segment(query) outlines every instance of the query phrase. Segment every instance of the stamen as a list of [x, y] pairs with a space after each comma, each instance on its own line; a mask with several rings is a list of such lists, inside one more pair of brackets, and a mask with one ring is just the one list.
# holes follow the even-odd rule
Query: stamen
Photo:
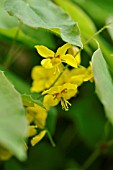
[[59, 93], [55, 93], [53, 94], [54, 100], [58, 97]]
[[[62, 105], [62, 108], [63, 110], [68, 111], [69, 110], [69, 106], [71, 106], [71, 103], [69, 103], [68, 101], [61, 97], [61, 105]], [[68, 105], [69, 105], [69, 106]]]
[[66, 93], [67, 92], [67, 88], [66, 88], [62, 90], [61, 93]]
[[54, 58], [60, 58], [60, 55], [59, 55]]

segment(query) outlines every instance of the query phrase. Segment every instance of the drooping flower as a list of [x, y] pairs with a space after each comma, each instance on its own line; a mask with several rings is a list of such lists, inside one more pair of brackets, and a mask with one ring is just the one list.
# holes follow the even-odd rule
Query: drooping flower
[[[46, 122], [47, 114], [46, 110], [40, 106], [36, 104], [34, 104], [34, 107], [27, 107], [27, 111], [26, 115], [29, 123], [29, 130], [27, 135], [28, 137], [32, 137], [31, 142], [32, 146], [33, 146], [37, 143], [45, 136], [46, 132], [46, 130], [43, 130], [45, 126]], [[37, 134], [37, 129], [38, 129], [42, 130], [38, 133]]]
[[55, 54], [53, 51], [42, 45], [36, 45], [35, 47], [40, 55], [46, 59], [43, 59], [41, 62], [41, 64], [42, 66], [47, 69], [56, 68], [58, 69], [58, 66], [62, 63], [66, 63], [71, 66], [77, 68], [77, 63], [74, 57], [70, 54], [66, 54], [67, 50], [72, 47], [72, 45], [68, 43], [67, 43], [62, 46], [63, 47], [58, 48], [57, 52]]
[[47, 94], [44, 97], [44, 101], [43, 103], [46, 108], [49, 109], [50, 106], [55, 106], [60, 102], [61, 102], [62, 108], [67, 111], [68, 109], [68, 105], [72, 105], [68, 102], [69, 99], [77, 94], [77, 85], [69, 83], [66, 83], [61, 86], [55, 86], [51, 88], [50, 89], [43, 92], [43, 94]]

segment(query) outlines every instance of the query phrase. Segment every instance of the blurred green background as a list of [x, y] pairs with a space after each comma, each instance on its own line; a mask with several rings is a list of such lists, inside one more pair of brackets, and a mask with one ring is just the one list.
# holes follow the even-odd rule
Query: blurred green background
[[[9, 160], [5, 162], [0, 162], [0, 170], [70, 170], [82, 170], [86, 169], [91, 170], [113, 170], [113, 147], [107, 145], [107, 141], [112, 140], [113, 136], [113, 128], [106, 119], [103, 107], [95, 93], [95, 87], [94, 83], [86, 82], [79, 89], [79, 93], [76, 98], [71, 99], [72, 106], [70, 108], [68, 112], [63, 111], [60, 106], [51, 109], [48, 114], [47, 122], [47, 126], [51, 133], [56, 145], [54, 149], [46, 136], [39, 144], [32, 148], [29, 143], [28, 156], [28, 160], [22, 163], [13, 157]], [[45, 45], [55, 51], [60, 46], [64, 44], [63, 40], [56, 35], [42, 28], [36, 30], [29, 27], [23, 26], [14, 48], [17, 49], [18, 54], [15, 60], [7, 70], [4, 66], [4, 62], [12, 43], [17, 27], [18, 23], [17, 19], [10, 16], [3, 9], [3, 1], [1, 0], [0, 3], [0, 69], [5, 71], [6, 75], [20, 93], [30, 93], [30, 89], [32, 81], [31, 76], [31, 71], [34, 66], [40, 64], [41, 59], [34, 48], [34, 45], [39, 44]], [[109, 0], [105, 1], [101, 0], [54, 0], [54, 2], [66, 11], [71, 16], [73, 20], [78, 22], [83, 42], [84, 42], [93, 34], [107, 23], [109, 17], [113, 16], [113, 1]], [[113, 50], [113, 42], [108, 30], [104, 30], [101, 34], [96, 37], [100, 44], [102, 51], [109, 66], [112, 73], [112, 70], [108, 56]], [[97, 47], [95, 42], [91, 41], [84, 49], [81, 53], [82, 65], [88, 66], [93, 53]], [[101, 149], [101, 151], [98, 156], [98, 149]], [[32, 94], [34, 98], [38, 95], [36, 94]], [[89, 164], [85, 161], [89, 159]]]

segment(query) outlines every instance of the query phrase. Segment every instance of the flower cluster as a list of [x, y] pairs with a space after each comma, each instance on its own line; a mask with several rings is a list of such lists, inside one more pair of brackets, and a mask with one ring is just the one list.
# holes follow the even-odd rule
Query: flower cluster
[[[28, 136], [31, 137], [31, 143], [33, 146], [37, 143], [44, 137], [47, 132], [47, 130], [45, 127], [47, 115], [47, 111], [49, 110], [51, 106], [55, 106], [60, 102], [62, 106], [62, 110], [63, 109], [67, 111], [71, 105], [71, 104], [68, 100], [73, 97], [77, 95], [78, 91], [78, 87], [84, 82], [89, 80], [93, 82], [92, 66], [90, 61], [90, 67], [86, 68], [80, 65], [81, 61], [79, 50], [79, 49], [67, 43], [66, 44], [59, 48], [58, 49], [56, 53], [55, 53], [46, 47], [41, 45], [39, 45], [35, 46], [38, 52], [41, 56], [45, 58], [41, 61], [41, 65], [39, 66], [35, 66], [32, 71], [32, 77], [33, 81], [31, 89], [32, 92], [42, 92], [42, 95], [44, 95], [43, 101], [43, 105], [45, 109], [40, 106], [36, 104], [34, 104], [34, 106], [27, 107], [27, 117], [29, 124], [29, 129]], [[63, 63], [64, 63], [68, 64], [64, 66]], [[69, 69], [68, 65], [72, 67]]]
[[[41, 62], [41, 66], [35, 66], [32, 71], [32, 76], [33, 82], [31, 90], [33, 92], [41, 92], [44, 96], [44, 98], [43, 103], [47, 110], [52, 106], [56, 106], [60, 101], [62, 106], [63, 110], [68, 110], [68, 106], [72, 105], [68, 102], [69, 98], [76, 96], [78, 92], [78, 88], [83, 82], [88, 81], [88, 80], [93, 81], [92, 67], [91, 62], [89, 67], [87, 68], [84, 67], [80, 65], [81, 61], [79, 50], [77, 47], [73, 47], [71, 44], [67, 43], [62, 46], [63, 47], [58, 48], [57, 52], [55, 53], [46, 47], [41, 45], [36, 45], [35, 47], [40, 55], [45, 58]], [[67, 66], [64, 66], [63, 63], [67, 63]], [[67, 67], [69, 66], [73, 67], [70, 69]]]

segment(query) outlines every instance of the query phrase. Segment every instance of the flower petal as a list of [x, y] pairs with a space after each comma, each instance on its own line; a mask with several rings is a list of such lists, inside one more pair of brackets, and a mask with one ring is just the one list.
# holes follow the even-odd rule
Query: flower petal
[[76, 62], [77, 62], [77, 66], [79, 66], [81, 62], [81, 58], [80, 53], [78, 53], [75, 58]]
[[13, 156], [12, 152], [3, 146], [0, 146], [0, 161], [5, 161], [11, 158], [12, 154]]
[[39, 80], [45, 78], [45, 73], [48, 71], [46, 70], [41, 66], [36, 66], [34, 67], [33, 68], [31, 74], [32, 79], [35, 80]]
[[92, 63], [90, 61], [90, 66], [86, 69], [84, 81], [86, 81], [90, 80], [91, 83], [92, 81], [93, 83], [94, 79], [92, 68]]
[[38, 81], [33, 81], [31, 89], [31, 92], [39, 92], [43, 91], [46, 87], [45, 88], [45, 83], [43, 79]]
[[67, 54], [61, 58], [62, 62], [64, 62], [73, 67], [77, 68], [77, 64], [76, 60], [72, 55], [68, 54]]
[[35, 120], [34, 121], [37, 126], [41, 129], [44, 128], [44, 127], [46, 123], [47, 113], [45, 109], [40, 106], [36, 104], [35, 103], [35, 108], [37, 112], [36, 117], [35, 115]]
[[27, 137], [28, 136], [29, 137], [34, 136], [37, 132], [38, 131], [34, 128], [38, 127], [34, 125], [31, 125], [27, 128], [29, 128], [28, 131]]
[[44, 59], [41, 61], [41, 65], [46, 69], [50, 69], [54, 67], [53, 66], [51, 60], [52, 59]]
[[70, 48], [73, 46], [72, 45], [68, 43], [64, 44], [62, 47], [58, 48], [58, 49], [55, 55], [56, 56], [60, 56], [58, 55], [62, 56], [65, 55], [66, 51]]
[[[79, 66], [81, 62], [81, 56], [80, 56], [79, 48], [78, 47], [75, 47], [74, 46], [68, 50], [68, 54], [71, 54], [72, 56], [74, 56], [77, 62], [77, 65]], [[77, 52], [78, 54], [76, 55]], [[78, 52], [79, 52], [79, 53]]]
[[46, 95], [44, 98], [43, 104], [47, 110], [49, 110], [50, 106], [56, 106], [59, 102], [60, 101], [56, 98], [55, 100], [54, 97], [51, 95]]
[[74, 84], [69, 83], [65, 83], [62, 87], [62, 89], [66, 89], [65, 88], [69, 90], [72, 89], [70, 90], [74, 90], [78, 87]]
[[55, 54], [53, 51], [42, 45], [36, 45], [35, 47], [40, 55], [45, 58], [54, 57], [54, 53]]
[[47, 131], [45, 130], [44, 130], [39, 133], [39, 134], [32, 138], [31, 142], [32, 146], [36, 145], [45, 135]]

